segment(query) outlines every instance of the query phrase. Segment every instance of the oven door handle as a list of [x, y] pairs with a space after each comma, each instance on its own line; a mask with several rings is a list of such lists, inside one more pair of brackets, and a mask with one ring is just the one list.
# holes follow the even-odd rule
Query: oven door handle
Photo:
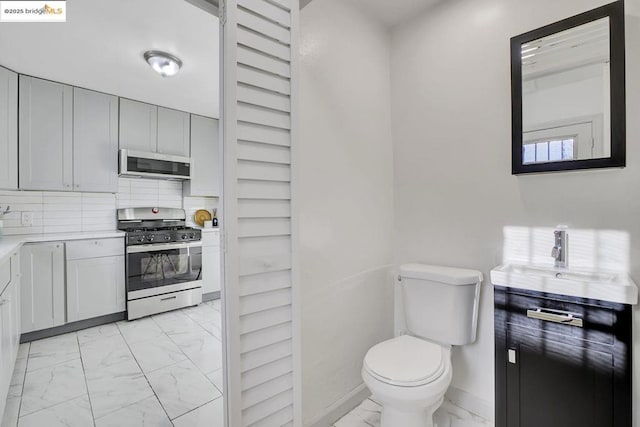
[[183, 249], [197, 247], [202, 247], [202, 241], [193, 241], [195, 242], [181, 243], [183, 242], [173, 243], [159, 243], [153, 244], [135, 245], [127, 246], [126, 250], [128, 254], [129, 253], [154, 252], [166, 250], [179, 249]]

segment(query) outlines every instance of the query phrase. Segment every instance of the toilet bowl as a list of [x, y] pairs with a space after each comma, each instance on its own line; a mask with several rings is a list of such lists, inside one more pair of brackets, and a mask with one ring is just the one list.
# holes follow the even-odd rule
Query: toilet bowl
[[404, 335], [383, 342], [371, 348], [365, 357], [362, 372], [363, 379], [374, 397], [372, 398], [382, 405], [381, 427], [432, 427], [434, 413], [443, 402], [445, 393], [451, 383], [452, 373], [450, 358], [450, 347], [445, 346], [410, 336]]
[[405, 264], [400, 267], [398, 284], [401, 292], [402, 315], [408, 335], [402, 335], [373, 346], [365, 356], [362, 371], [362, 377], [376, 401], [382, 405], [381, 427], [434, 427], [434, 413], [443, 402], [445, 393], [452, 380], [451, 345], [464, 345], [474, 342], [476, 337], [478, 306], [482, 273], [478, 271], [452, 267], [417, 264]]

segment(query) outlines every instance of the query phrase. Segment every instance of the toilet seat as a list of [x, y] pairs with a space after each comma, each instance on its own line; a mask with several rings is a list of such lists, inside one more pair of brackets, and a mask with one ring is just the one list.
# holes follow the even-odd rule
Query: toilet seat
[[392, 385], [403, 387], [419, 387], [430, 383], [441, 377], [446, 369], [446, 350], [442, 346], [420, 339], [406, 335], [404, 335], [383, 342], [371, 348], [366, 355], [364, 361], [364, 367], [371, 376], [382, 382]]

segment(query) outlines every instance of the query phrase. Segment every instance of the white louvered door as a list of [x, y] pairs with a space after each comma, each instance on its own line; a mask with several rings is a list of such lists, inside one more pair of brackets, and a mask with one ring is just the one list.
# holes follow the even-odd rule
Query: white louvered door
[[227, 0], [221, 10], [224, 45], [223, 101], [225, 261], [225, 284], [227, 343], [227, 414], [230, 426], [300, 426], [297, 302], [295, 259], [295, 205], [292, 201], [292, 152], [295, 142], [294, 112], [296, 75], [298, 0]]

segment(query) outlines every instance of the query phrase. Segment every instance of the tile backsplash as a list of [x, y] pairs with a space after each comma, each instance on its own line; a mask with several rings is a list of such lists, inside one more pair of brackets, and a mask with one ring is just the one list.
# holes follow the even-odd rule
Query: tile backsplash
[[[11, 206], [11, 213], [4, 217], [3, 233], [7, 235], [91, 231], [107, 231], [116, 229], [116, 208], [156, 206], [162, 207], [185, 208], [187, 216], [187, 223], [193, 226], [193, 215], [197, 209], [206, 209], [210, 211], [218, 205], [218, 198], [194, 197], [183, 197], [181, 182], [172, 181], [119, 178], [119, 186], [117, 194], [99, 193], [24, 191], [0, 191], [0, 206], [3, 210], [7, 205]], [[24, 213], [31, 217], [31, 225], [23, 225]]]

